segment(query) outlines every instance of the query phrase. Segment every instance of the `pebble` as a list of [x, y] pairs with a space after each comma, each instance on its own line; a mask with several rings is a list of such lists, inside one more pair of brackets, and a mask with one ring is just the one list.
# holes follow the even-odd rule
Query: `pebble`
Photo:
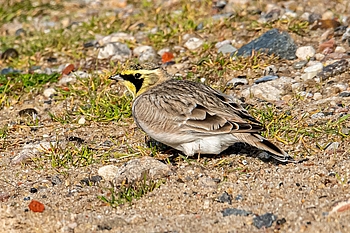
[[169, 48], [164, 48], [160, 50], [156, 53], [160, 56], [163, 56], [164, 53], [167, 53], [171, 51], [171, 49]]
[[14, 69], [10, 67], [9, 68], [5, 68], [0, 71], [1, 76], [2, 75], [5, 75], [13, 73], [19, 73], [22, 71]]
[[115, 178], [118, 171], [118, 167], [117, 167], [113, 165], [106, 165], [108, 166], [104, 166], [98, 169], [98, 173], [104, 180], [109, 181], [113, 181], [114, 177]]
[[110, 43], [120, 42], [131, 41], [135, 41], [135, 37], [127, 33], [121, 32], [117, 32], [104, 37], [98, 40], [98, 42], [100, 46], [104, 46]]
[[316, 93], [314, 93], [313, 98], [315, 100], [319, 100], [323, 98], [322, 94], [318, 92]]
[[253, 225], [259, 229], [261, 229], [263, 227], [267, 228], [272, 226], [273, 222], [276, 221], [277, 218], [278, 217], [271, 213], [266, 213], [266, 214], [254, 217], [253, 220]]
[[[268, 31], [258, 38], [243, 46], [237, 51], [237, 56], [251, 56], [253, 52], [261, 52], [266, 53], [269, 55], [275, 54], [281, 58], [291, 60], [295, 59], [296, 57], [295, 55], [297, 47], [294, 41], [287, 32], [283, 31], [279, 31], [278, 29], [273, 29]], [[230, 54], [233, 55], [235, 54]]]
[[133, 51], [134, 55], [139, 57], [139, 62], [143, 63], [147, 62], [151, 62], [155, 60], [156, 56], [157, 56], [155, 50], [150, 46], [149, 46], [143, 45], [145, 46], [140, 46], [136, 47]]
[[47, 98], [52, 98], [56, 92], [57, 91], [53, 88], [46, 88], [43, 93], [43, 95]]
[[235, 47], [230, 44], [226, 44], [222, 46], [218, 49], [218, 53], [227, 54], [231, 54], [236, 52], [238, 50]]
[[325, 150], [327, 152], [333, 152], [339, 148], [340, 144], [339, 142], [333, 142], [329, 144]]
[[165, 164], [153, 158], [149, 157], [142, 157], [140, 158], [134, 159], [127, 162], [118, 168], [117, 172], [115, 175], [115, 179], [113, 180], [115, 185], [119, 185], [124, 182], [131, 183], [138, 181], [143, 180], [145, 175], [147, 179], [157, 179], [166, 177], [172, 174], [170, 168]]
[[218, 42], [215, 44], [215, 48], [219, 49], [221, 47], [225, 45], [230, 45], [231, 43], [231, 41], [229, 40], [223, 40], [225, 41]]
[[232, 84], [234, 87], [240, 85], [248, 85], [248, 80], [245, 78], [235, 78], [231, 79], [230, 81], [228, 81], [226, 85], [228, 85]]
[[14, 164], [18, 164], [22, 162], [24, 162], [29, 158], [35, 157], [37, 155], [41, 152], [45, 150], [49, 150], [57, 144], [56, 142], [49, 142], [43, 141], [45, 142], [36, 143], [32, 143], [26, 144], [23, 146], [21, 151], [12, 159], [11, 163]]
[[309, 61], [303, 60], [301, 61], [299, 61], [292, 64], [294, 65], [292, 65], [294, 69], [300, 69], [304, 67], [308, 62]]
[[128, 46], [126, 44], [118, 42], [113, 42], [115, 43], [109, 43], [105, 46], [101, 48], [100, 48], [97, 59], [106, 59], [110, 58], [111, 60], [115, 60], [124, 61], [131, 57], [132, 53]]
[[184, 45], [187, 49], [191, 50], [195, 50], [202, 46], [204, 42], [204, 40], [194, 37], [192, 37], [188, 39]]
[[303, 46], [299, 47], [296, 51], [296, 55], [298, 59], [303, 60], [307, 60], [315, 56], [316, 52], [316, 50], [311, 46]]
[[86, 119], [83, 117], [81, 117], [78, 121], [79, 126], [80, 125], [84, 125], [86, 123]]
[[223, 215], [223, 217], [230, 216], [230, 215], [241, 216], [247, 216], [252, 214], [252, 212], [251, 211], [241, 210], [243, 209], [231, 208], [227, 208], [222, 211], [221, 211]]
[[345, 71], [349, 70], [350, 66], [348, 61], [344, 59], [342, 59], [324, 67], [321, 72], [320, 72], [316, 75], [323, 80], [325, 80], [336, 75], [338, 75], [345, 72]]
[[277, 69], [274, 65], [270, 65], [266, 67], [263, 72], [264, 76], [272, 75], [276, 75], [277, 71]]
[[279, 78], [278, 76], [272, 75], [267, 75], [269, 76], [265, 76], [254, 81], [255, 84], [257, 84], [265, 82], [274, 80]]
[[345, 91], [340, 93], [339, 92], [339, 97], [350, 97], [350, 91]]
[[323, 64], [321, 62], [317, 62], [317, 63], [308, 67], [304, 69], [304, 74], [302, 74], [301, 78], [305, 81], [311, 79], [313, 79], [318, 73], [318, 72], [322, 71], [323, 67]]
[[281, 100], [282, 95], [284, 91], [293, 82], [292, 78], [283, 76], [279, 78], [271, 81], [252, 85], [252, 86], [243, 90], [242, 90], [241, 94], [246, 98], [256, 97], [268, 101], [277, 101]]
[[223, 194], [218, 197], [217, 201], [221, 203], [227, 203], [231, 205], [232, 203], [232, 195], [229, 194], [225, 191]]
[[325, 117], [325, 114], [321, 112], [317, 112], [319, 113], [316, 113], [312, 115], [311, 116], [312, 119], [321, 119]]

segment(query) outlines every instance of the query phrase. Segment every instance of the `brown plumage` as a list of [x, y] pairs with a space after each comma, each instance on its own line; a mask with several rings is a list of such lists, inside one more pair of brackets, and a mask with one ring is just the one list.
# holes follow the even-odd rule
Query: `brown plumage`
[[263, 150], [270, 152], [272, 157], [283, 162], [290, 161], [291, 159], [288, 154], [266, 139], [258, 134], [264, 129], [260, 122], [254, 118], [231, 97], [215, 90], [203, 84], [189, 81], [169, 79], [161, 68], [152, 70], [128, 70], [110, 78], [117, 80], [122, 80], [134, 97], [132, 112], [136, 123], [142, 129], [150, 136], [156, 140], [181, 151], [187, 156], [191, 156], [196, 153], [207, 154], [218, 154], [236, 142], [244, 142]]

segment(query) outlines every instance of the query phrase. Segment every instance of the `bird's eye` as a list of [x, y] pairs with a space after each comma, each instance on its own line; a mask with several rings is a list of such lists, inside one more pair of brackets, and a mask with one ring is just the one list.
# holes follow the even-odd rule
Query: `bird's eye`
[[141, 74], [140, 73], [136, 73], [135, 76], [136, 78], [140, 78], [141, 76]]

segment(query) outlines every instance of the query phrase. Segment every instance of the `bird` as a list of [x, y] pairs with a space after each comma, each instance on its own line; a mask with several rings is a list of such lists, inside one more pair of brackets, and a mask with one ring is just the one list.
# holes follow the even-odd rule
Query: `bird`
[[227, 95], [208, 86], [202, 83], [186, 80], [173, 79], [162, 67], [154, 67], [150, 68], [137, 65], [134, 68], [126, 69], [109, 77], [112, 80], [121, 81], [133, 97], [132, 110], [132, 114], [136, 125], [152, 138], [155, 140], [180, 151], [188, 157], [194, 156], [196, 154], [210, 154], [217, 155], [229, 147], [238, 142], [243, 142], [270, 153], [268, 157], [272, 157], [281, 162], [285, 162], [294, 161], [286, 152], [259, 134], [264, 130], [264, 126], [244, 109], [234, 97]]

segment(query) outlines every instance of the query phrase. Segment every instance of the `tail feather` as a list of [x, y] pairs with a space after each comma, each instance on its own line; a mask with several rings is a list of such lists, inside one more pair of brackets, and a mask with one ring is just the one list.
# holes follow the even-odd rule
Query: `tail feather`
[[297, 162], [292, 158], [283, 150], [268, 140], [258, 134], [251, 134], [243, 133], [241, 134], [235, 134], [236, 137], [240, 140], [253, 146], [271, 153], [271, 157], [281, 162]]

